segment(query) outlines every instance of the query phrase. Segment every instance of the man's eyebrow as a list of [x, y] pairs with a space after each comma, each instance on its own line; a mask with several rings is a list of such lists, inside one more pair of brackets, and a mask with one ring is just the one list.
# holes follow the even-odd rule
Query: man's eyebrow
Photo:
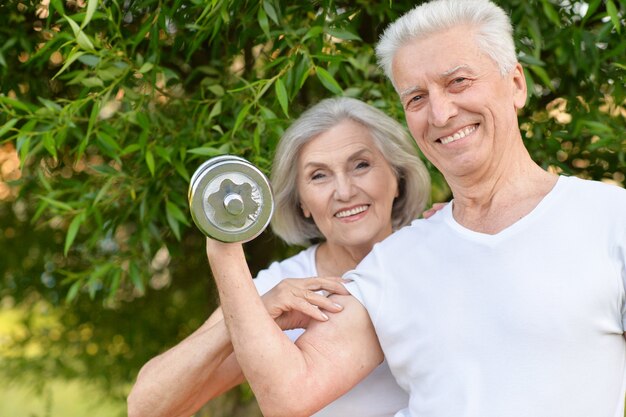
[[449, 76], [462, 69], [468, 69], [469, 67], [468, 65], [464, 64], [453, 67], [453, 68], [450, 69], [445, 71], [441, 74], [443, 78]]
[[417, 91], [420, 91], [421, 89], [422, 88], [418, 85], [407, 88], [399, 93], [401, 101], [402, 100], [404, 100], [407, 96], [411, 95]]

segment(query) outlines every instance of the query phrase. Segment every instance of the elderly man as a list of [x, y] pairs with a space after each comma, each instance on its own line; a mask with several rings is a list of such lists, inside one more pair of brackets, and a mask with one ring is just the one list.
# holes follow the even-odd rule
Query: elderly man
[[443, 173], [453, 193], [453, 202], [432, 218], [413, 222], [376, 246], [363, 262], [345, 277], [354, 280], [346, 286], [354, 296], [332, 296], [345, 309], [325, 322], [313, 322], [295, 346], [286, 342], [257, 299], [253, 286], [247, 282], [241, 249], [209, 242], [208, 250], [237, 357], [266, 415], [306, 416], [343, 393], [383, 360], [381, 348], [397, 381], [410, 395], [409, 405], [395, 415], [399, 417], [623, 417], [624, 410], [626, 343], [624, 338], [626, 262], [626, 190], [608, 185], [550, 174], [533, 162], [525, 149], [517, 121], [517, 111], [524, 106], [527, 92], [523, 71], [516, 59], [510, 21], [504, 12], [488, 0], [437, 0], [418, 6], [389, 26], [376, 49], [380, 62], [399, 94], [411, 133], [426, 157]]

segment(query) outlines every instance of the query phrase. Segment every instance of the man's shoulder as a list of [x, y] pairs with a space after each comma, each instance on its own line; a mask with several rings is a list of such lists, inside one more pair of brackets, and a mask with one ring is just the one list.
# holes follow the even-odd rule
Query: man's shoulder
[[415, 219], [409, 224], [399, 229], [393, 233], [383, 241], [376, 245], [385, 248], [393, 248], [409, 244], [415, 244], [418, 242], [424, 241], [428, 236], [437, 232], [445, 223], [443, 214], [438, 212], [429, 219]]
[[625, 189], [617, 183], [613, 181], [602, 181], [583, 179], [573, 176], [563, 177], [562, 178], [571, 195], [582, 200], [586, 200], [593, 203], [594, 202], [603, 204], [606, 198], [607, 199], [614, 203], [626, 203], [626, 189]]

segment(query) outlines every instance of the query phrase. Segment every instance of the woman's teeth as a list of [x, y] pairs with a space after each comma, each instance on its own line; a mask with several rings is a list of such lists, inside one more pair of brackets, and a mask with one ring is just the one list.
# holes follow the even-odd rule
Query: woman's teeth
[[358, 207], [348, 210], [341, 211], [335, 214], [335, 217], [342, 218], [350, 216], [355, 215], [364, 211], [368, 209], [368, 205], [364, 205], [359, 207]]

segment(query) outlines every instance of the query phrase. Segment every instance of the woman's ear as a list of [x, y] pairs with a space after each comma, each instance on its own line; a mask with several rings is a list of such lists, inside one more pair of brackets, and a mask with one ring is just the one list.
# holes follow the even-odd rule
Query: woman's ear
[[301, 203], [300, 206], [302, 210], [303, 214], [305, 218], [310, 218], [311, 216], [311, 214], [309, 210], [307, 209], [305, 205]]

